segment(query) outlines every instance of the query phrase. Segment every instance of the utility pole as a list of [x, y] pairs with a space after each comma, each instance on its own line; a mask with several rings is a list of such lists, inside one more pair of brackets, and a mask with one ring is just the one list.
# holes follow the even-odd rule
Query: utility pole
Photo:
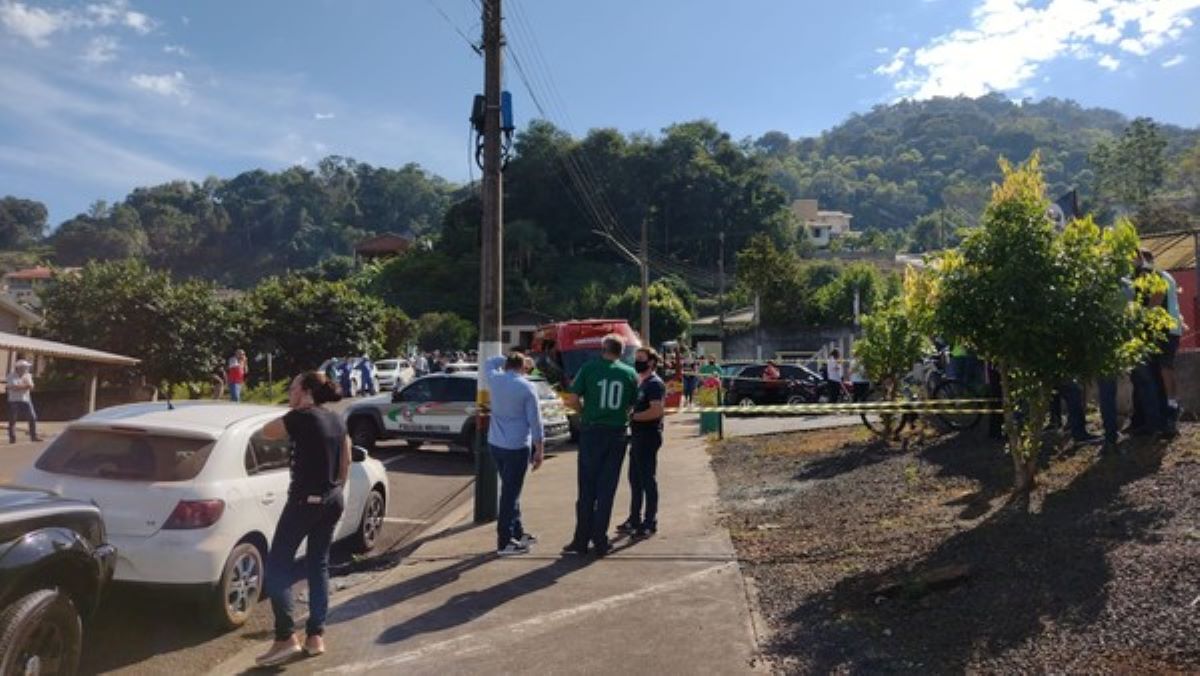
[[650, 331], [650, 317], [648, 293], [649, 281], [649, 269], [648, 218], [643, 218], [641, 225], [640, 260], [641, 292], [641, 324], [642, 342], [645, 347], [652, 347]]
[[[502, 272], [501, 88], [501, 60], [503, 41], [501, 25], [501, 0], [482, 0], [483, 49], [484, 55], [484, 124], [480, 288], [480, 314], [478, 359], [481, 367], [490, 358], [501, 354]], [[478, 379], [477, 400], [478, 411], [475, 440], [476, 475], [474, 503], [474, 521], [481, 524], [496, 519], [498, 510], [497, 470], [484, 441], [490, 401], [485, 370], [480, 368]]]
[[719, 234], [719, 257], [718, 261], [719, 279], [719, 293], [718, 308], [719, 312], [718, 319], [719, 333], [722, 350], [722, 361], [725, 357], [723, 352], [725, 335], [725, 289], [726, 285], [724, 265], [725, 239], [725, 234], [722, 230]]

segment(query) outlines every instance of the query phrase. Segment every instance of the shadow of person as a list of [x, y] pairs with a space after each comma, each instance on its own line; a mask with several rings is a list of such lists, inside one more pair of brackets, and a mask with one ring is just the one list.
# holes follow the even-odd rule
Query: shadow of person
[[449, 565], [362, 595], [349, 600], [331, 611], [327, 624], [332, 625], [347, 623], [406, 601], [423, 595], [458, 580], [464, 573], [496, 558], [495, 553], [483, 553], [463, 559], [454, 560]]
[[378, 638], [376, 643], [385, 644], [397, 643], [418, 635], [441, 631], [473, 621], [517, 598], [552, 586], [562, 577], [587, 566], [590, 559], [559, 558], [547, 565], [485, 589], [468, 591], [457, 594], [446, 600], [442, 605], [387, 629]]

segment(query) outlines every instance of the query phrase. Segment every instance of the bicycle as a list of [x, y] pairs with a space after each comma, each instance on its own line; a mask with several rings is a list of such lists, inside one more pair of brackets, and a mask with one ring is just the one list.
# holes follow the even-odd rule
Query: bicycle
[[[864, 425], [873, 433], [881, 437], [895, 437], [907, 426], [914, 424], [919, 415], [918, 413], [873, 412], [862, 412], [860, 416]], [[895, 392], [891, 392], [886, 381], [871, 388], [864, 403], [908, 402], [921, 400], [921, 381], [911, 373], [904, 377]]]
[[[979, 399], [986, 398], [988, 394], [986, 384], [969, 384], [955, 377], [943, 377], [933, 393], [933, 399], [950, 400]], [[982, 414], [975, 412], [958, 413], [948, 410], [937, 414], [939, 421], [952, 431], [962, 431], [974, 428], [982, 418]]]

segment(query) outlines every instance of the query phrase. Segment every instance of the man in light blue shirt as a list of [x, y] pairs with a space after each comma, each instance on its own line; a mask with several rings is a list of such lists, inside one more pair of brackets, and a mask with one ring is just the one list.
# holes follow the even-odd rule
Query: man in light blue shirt
[[490, 397], [490, 422], [488, 436], [489, 447], [496, 464], [501, 483], [497, 528], [498, 542], [497, 552], [501, 557], [527, 553], [537, 538], [524, 531], [520, 516], [519, 499], [527, 469], [532, 462], [534, 471], [540, 467], [544, 459], [543, 426], [536, 386], [526, 378], [526, 358], [517, 351], [506, 356], [493, 357], [484, 364], [483, 371], [487, 380]]

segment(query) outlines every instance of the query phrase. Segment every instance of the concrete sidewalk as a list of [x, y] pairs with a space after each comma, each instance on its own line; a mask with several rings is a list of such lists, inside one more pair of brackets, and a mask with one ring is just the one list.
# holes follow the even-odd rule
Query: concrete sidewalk
[[[526, 480], [522, 506], [525, 525], [541, 539], [532, 554], [502, 559], [495, 557], [495, 525], [475, 526], [466, 521], [425, 543], [399, 566], [344, 599], [334, 598], [327, 634], [327, 655], [289, 663], [286, 671], [302, 673], [508, 674], [513, 673], [593, 674], [604, 673], [738, 674], [758, 671], [755, 632], [746, 590], [727, 531], [716, 522], [717, 485], [694, 416], [671, 422], [659, 459], [660, 533], [636, 544], [623, 539], [606, 559], [560, 557], [559, 550], [572, 537], [577, 464], [574, 451], [554, 456]], [[267, 637], [211, 671], [226, 674], [252, 669], [254, 657], [266, 648]], [[628, 486], [623, 478], [612, 525], [622, 522], [628, 511]]]

